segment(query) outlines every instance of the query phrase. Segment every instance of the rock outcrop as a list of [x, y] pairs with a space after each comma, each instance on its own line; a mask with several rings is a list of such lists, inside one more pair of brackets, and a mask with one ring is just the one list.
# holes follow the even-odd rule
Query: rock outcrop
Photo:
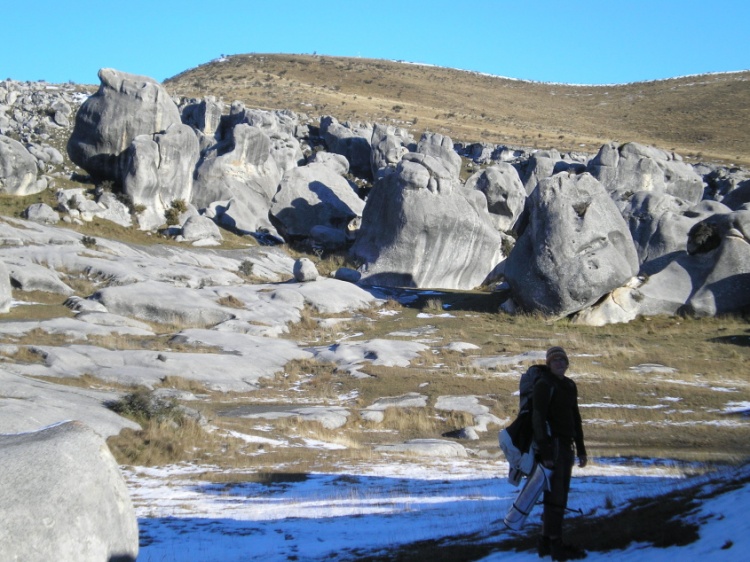
[[417, 144], [416, 152], [422, 154], [433, 157], [440, 161], [453, 177], [459, 178], [462, 165], [462, 161], [460, 157], [456, 152], [454, 148], [454, 144], [451, 138], [447, 136], [435, 133], [424, 133]]
[[617, 289], [596, 305], [576, 315], [577, 322], [589, 325], [602, 325], [618, 322], [627, 322], [641, 316], [685, 314], [700, 317], [750, 310], [750, 210], [731, 213], [719, 213], [696, 223], [691, 229], [688, 236], [687, 251], [678, 252], [668, 260], [656, 260], [659, 269], [653, 269], [650, 275], [633, 279], [622, 287]]
[[636, 193], [643, 191], [668, 194], [682, 199], [691, 204], [696, 204], [702, 199], [704, 188], [702, 178], [687, 164], [683, 162], [679, 156], [656, 148], [632, 142], [621, 145], [612, 143], [602, 146], [599, 152], [589, 163], [587, 170], [601, 182], [616, 202], [625, 202]]

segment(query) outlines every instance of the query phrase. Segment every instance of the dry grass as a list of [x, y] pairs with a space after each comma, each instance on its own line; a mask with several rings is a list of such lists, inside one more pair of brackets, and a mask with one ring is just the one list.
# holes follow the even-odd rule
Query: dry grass
[[186, 461], [197, 462], [210, 462], [216, 454], [228, 455], [238, 445], [235, 439], [224, 438], [205, 431], [194, 421], [186, 420], [178, 424], [168, 421], [151, 420], [142, 423], [142, 430], [124, 429], [119, 435], [109, 438], [107, 442], [111, 451], [120, 464], [144, 466], [159, 466]]
[[586, 87], [512, 80], [456, 70], [369, 59], [301, 55], [246, 54], [232, 56], [222, 62], [210, 62], [164, 81], [170, 93], [190, 97], [216, 96], [228, 103], [239, 99], [249, 107], [268, 109], [288, 109], [313, 116], [332, 115], [340, 120], [389, 123], [407, 128], [417, 137], [427, 130], [450, 135], [454, 141], [488, 143], [591, 152], [610, 140], [643, 142], [698, 160], [750, 163], [750, 136], [743, 111], [748, 106], [750, 94], [750, 71], [610, 86]]
[[[429, 349], [413, 360], [409, 367], [387, 367], [365, 363], [361, 370], [371, 376], [357, 379], [333, 364], [307, 360], [292, 361], [274, 378], [263, 379], [261, 389], [245, 393], [219, 393], [207, 391], [201, 384], [177, 378], [164, 379], [160, 386], [190, 391], [202, 399], [185, 405], [199, 408], [217, 429], [213, 431], [149, 422], [142, 432], [124, 432], [117, 440], [116, 451], [120, 462], [156, 463], [179, 460], [210, 463], [231, 468], [252, 467], [258, 471], [270, 466], [295, 472], [300, 466], [323, 471], [342, 462], [373, 459], [375, 445], [420, 437], [439, 437], [445, 432], [475, 424], [466, 414], [438, 412], [433, 408], [439, 396], [476, 396], [502, 421], [516, 416], [518, 380], [524, 367], [478, 368], [475, 358], [506, 357], [559, 344], [564, 345], [572, 359], [571, 375], [578, 383], [588, 445], [592, 456], [635, 455], [707, 461], [738, 461], [750, 455], [750, 425], [742, 415], [722, 413], [730, 402], [742, 403], [750, 400], [750, 375], [746, 368], [750, 355], [750, 323], [742, 316], [694, 319], [688, 318], [656, 317], [596, 328], [576, 325], [566, 320], [553, 323], [536, 316], [510, 316], [496, 311], [492, 294], [444, 292], [405, 308], [392, 299], [384, 306], [395, 315], [368, 314], [374, 319], [323, 329], [309, 310], [288, 336], [298, 341], [335, 342], [345, 333], [361, 332], [357, 339], [413, 339], [391, 333], [428, 328]], [[257, 404], [343, 404], [352, 412], [345, 427], [332, 432], [315, 423], [292, 420], [270, 423], [220, 416], [228, 408]], [[170, 339], [170, 330], [149, 337], [121, 336], [90, 338], [92, 344], [112, 349], [145, 349], [213, 353], [217, 349], [183, 345]], [[71, 342], [68, 337], [35, 330], [20, 338], [6, 338], [5, 360], [20, 363], [44, 361], [32, 348], [42, 345], [63, 346]], [[382, 424], [362, 421], [357, 413], [385, 396], [398, 396], [413, 392], [426, 396], [427, 408], [389, 409]], [[229, 430], [281, 440], [293, 439], [294, 446], [274, 447], [248, 443], [227, 434]], [[53, 382], [124, 391], [128, 390], [88, 377]], [[492, 427], [471, 447], [497, 453], [496, 429]], [[345, 449], [324, 451], [304, 446], [305, 438], [345, 445]], [[444, 349], [450, 342], [471, 342], [481, 349], [461, 353]], [[635, 370], [638, 365], [657, 366], [653, 372]], [[426, 311], [437, 313], [448, 309], [451, 315], [418, 315]], [[256, 425], [272, 426], [259, 433]]]
[[401, 440], [430, 437], [439, 437], [444, 433], [474, 425], [473, 417], [465, 412], [442, 412], [438, 414], [431, 408], [389, 408], [384, 411], [384, 418], [379, 427], [383, 429], [397, 432]]

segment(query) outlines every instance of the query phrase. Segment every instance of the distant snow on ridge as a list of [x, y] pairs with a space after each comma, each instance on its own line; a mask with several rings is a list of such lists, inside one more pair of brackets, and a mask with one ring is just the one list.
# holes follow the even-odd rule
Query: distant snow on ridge
[[402, 60], [391, 60], [391, 62], [399, 63], [409, 65], [448, 69], [482, 76], [532, 84], [539, 84], [555, 86], [596, 87], [596, 88], [622, 86], [636, 84], [643, 84], [676, 80], [687, 78], [702, 77], [736, 74], [750, 71], [750, 69], [731, 71], [713, 72], [685, 75], [667, 78], [621, 83], [591, 84], [583, 84], [541, 81], [515, 78], [476, 71], [447, 67], [426, 63], [413, 62]]

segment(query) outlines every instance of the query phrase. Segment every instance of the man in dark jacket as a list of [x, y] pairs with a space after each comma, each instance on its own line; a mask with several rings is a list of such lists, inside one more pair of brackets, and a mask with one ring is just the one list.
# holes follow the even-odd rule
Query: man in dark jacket
[[543, 532], [539, 543], [538, 552], [541, 557], [551, 554], [553, 560], [559, 561], [584, 558], [586, 551], [562, 542], [562, 525], [567, 502], [575, 454], [573, 450], [574, 443], [581, 469], [587, 465], [587, 459], [575, 381], [565, 376], [570, 362], [563, 348], [555, 346], [548, 349], [546, 356], [546, 365], [534, 385], [532, 419], [534, 439], [540, 461], [544, 467], [553, 470], [549, 491], [544, 491]]

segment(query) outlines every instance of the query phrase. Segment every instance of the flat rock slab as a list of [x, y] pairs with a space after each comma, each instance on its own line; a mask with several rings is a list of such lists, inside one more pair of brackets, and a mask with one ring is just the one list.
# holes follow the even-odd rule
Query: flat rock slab
[[41, 321], [24, 321], [0, 323], [0, 334], [19, 337], [37, 329], [41, 330], [48, 334], [58, 334], [73, 338], [86, 340], [88, 336], [130, 335], [139, 336], [150, 336], [154, 333], [147, 324], [118, 315], [96, 312], [82, 313], [73, 318], [58, 318]]
[[118, 398], [118, 394], [56, 384], [28, 378], [8, 371], [6, 365], [0, 371], [0, 433], [15, 433], [39, 430], [44, 427], [66, 420], [80, 420], [105, 438], [118, 434], [123, 428], [140, 429], [139, 425], [118, 415], [106, 408], [105, 403]]
[[359, 413], [363, 420], [377, 423], [381, 423], [384, 418], [384, 412], [390, 408], [425, 408], [427, 405], [428, 396], [417, 393], [408, 393], [401, 396], [380, 398]]
[[465, 412], [473, 416], [475, 424], [473, 430], [482, 432], [487, 431], [487, 425], [492, 424], [500, 426], [502, 421], [491, 413], [489, 407], [482, 405], [477, 396], [441, 396], [436, 399], [435, 409], [437, 410]]
[[546, 350], [531, 351], [511, 356], [506, 355], [490, 357], [480, 357], [473, 360], [473, 364], [480, 369], [494, 370], [505, 367], [516, 367], [528, 362], [537, 363], [544, 363], [546, 358]]
[[461, 444], [446, 440], [434, 439], [415, 439], [399, 444], [377, 446], [376, 450], [382, 452], [412, 454], [421, 456], [432, 457], [463, 458], [468, 457], [467, 451]]
[[397, 340], [375, 339], [357, 342], [347, 341], [324, 347], [310, 348], [318, 361], [334, 363], [344, 370], [357, 377], [365, 377], [369, 376], [358, 370], [367, 362], [374, 365], [408, 367], [411, 361], [417, 357], [420, 353], [429, 349], [426, 345], [415, 342], [409, 342]]
[[225, 412], [224, 415], [240, 417], [247, 419], [264, 419], [273, 420], [287, 418], [291, 417], [298, 418], [302, 421], [308, 421], [317, 422], [327, 429], [337, 429], [345, 425], [351, 412], [346, 408], [334, 406], [312, 406], [298, 407], [282, 406], [276, 407], [268, 405], [261, 408], [251, 407]]
[[[251, 391], [257, 389], [260, 378], [273, 376], [276, 372], [280, 372], [289, 360], [310, 358], [310, 353], [300, 349], [292, 342], [271, 338], [258, 338], [254, 336], [235, 334], [235, 346], [242, 352], [224, 353], [187, 353], [166, 351], [136, 350], [110, 350], [90, 345], [74, 345], [63, 347], [35, 346], [34, 350], [44, 356], [44, 364], [10, 364], [5, 367], [15, 373], [31, 376], [76, 377], [88, 374], [106, 381], [127, 385], [141, 385], [152, 388], [166, 377], [179, 377], [198, 382], [213, 390], [225, 392], [232, 391]], [[216, 337], [220, 338], [222, 334], [216, 333]]]

